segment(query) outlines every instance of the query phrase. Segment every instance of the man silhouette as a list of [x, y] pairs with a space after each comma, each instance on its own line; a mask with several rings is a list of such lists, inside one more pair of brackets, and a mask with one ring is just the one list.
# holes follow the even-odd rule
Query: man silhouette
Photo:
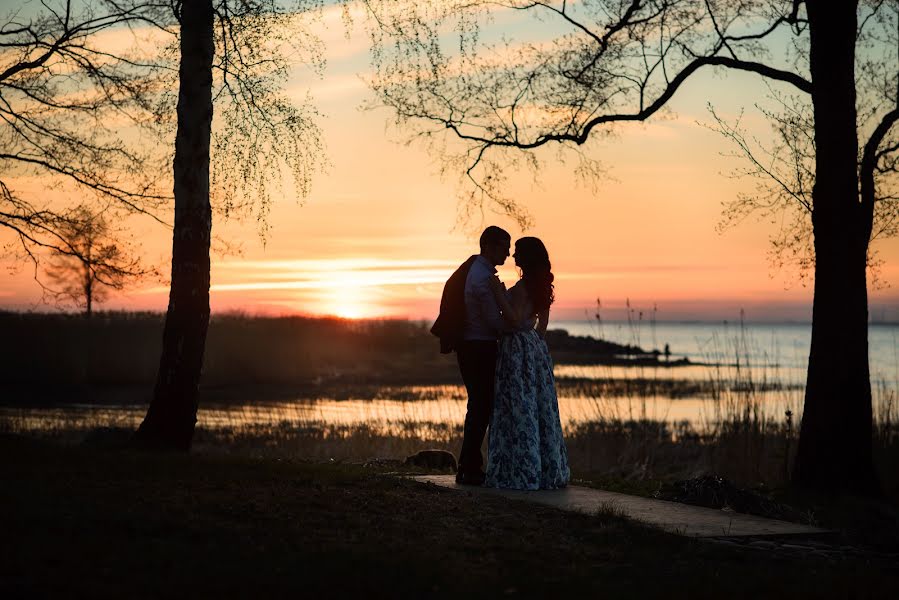
[[484, 481], [482, 445], [493, 407], [495, 366], [497, 355], [497, 340], [504, 327], [503, 319], [494, 295], [489, 286], [489, 281], [496, 273], [496, 267], [503, 264], [510, 253], [511, 235], [497, 226], [488, 226], [480, 236], [480, 253], [471, 257], [456, 270], [446, 283], [441, 301], [440, 314], [431, 331], [441, 340], [441, 352], [446, 353], [455, 350], [459, 367], [468, 395], [462, 447], [459, 458], [456, 482], [467, 485], [481, 485]]

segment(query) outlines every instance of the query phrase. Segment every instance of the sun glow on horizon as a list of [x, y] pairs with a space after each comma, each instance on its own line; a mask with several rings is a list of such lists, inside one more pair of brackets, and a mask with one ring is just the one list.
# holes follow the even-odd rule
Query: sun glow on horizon
[[[372, 257], [338, 257], [329, 259], [295, 260], [227, 261], [213, 264], [213, 280], [218, 282], [210, 286], [210, 292], [217, 297], [228, 297], [246, 304], [259, 303], [288, 310], [292, 313], [331, 316], [347, 319], [393, 318], [404, 316], [403, 307], [410, 301], [415, 303], [439, 297], [443, 284], [457, 265], [451, 261], [420, 259], [396, 259]], [[167, 286], [153, 286], [141, 290], [139, 294], [149, 295], [167, 293]]]
[[367, 317], [359, 306], [349, 305], [338, 305], [334, 311], [334, 315], [341, 318], [353, 320], [365, 318]]
[[334, 290], [330, 295], [331, 297], [322, 301], [320, 304], [321, 308], [319, 312], [327, 314], [332, 314], [340, 318], [356, 320], [355, 319], [371, 318], [379, 316], [377, 308], [367, 303], [362, 295], [362, 290], [355, 290], [349, 287], [344, 286]]
[[[436, 318], [444, 283], [462, 259], [392, 257], [386, 254], [372, 253], [366, 256], [340, 255], [326, 258], [304, 259], [230, 260], [213, 262], [211, 294], [213, 311], [249, 310], [276, 315], [330, 316], [343, 319], [387, 319], [398, 318], [431, 319]], [[730, 277], [745, 277], [739, 269], [719, 267], [713, 264], [690, 269], [675, 264], [657, 263], [637, 266], [602, 265], [598, 267], [576, 265], [556, 270], [556, 303], [553, 309], [553, 319], [579, 319], [595, 310], [596, 290], [601, 290], [605, 314], [625, 314], [625, 298], [640, 307], [658, 306], [664, 319], [733, 318], [743, 308], [756, 319], [771, 313], [788, 320], [807, 319], [810, 304], [803, 289], [794, 290], [778, 304], [760, 293], [756, 297], [715, 295], [702, 285], [719, 286]], [[136, 292], [134, 296], [146, 303], [158, 302], [168, 294], [168, 286], [153, 285]], [[499, 270], [499, 277], [510, 287], [517, 279], [518, 273], [508, 260]], [[896, 312], [875, 303], [871, 307], [885, 319]], [[710, 285], [696, 279], [697, 271], [714, 282]], [[692, 273], [691, 285], [685, 286], [686, 278]], [[627, 293], [613, 293], [623, 288]], [[465, 248], [456, 254], [465, 255]]]

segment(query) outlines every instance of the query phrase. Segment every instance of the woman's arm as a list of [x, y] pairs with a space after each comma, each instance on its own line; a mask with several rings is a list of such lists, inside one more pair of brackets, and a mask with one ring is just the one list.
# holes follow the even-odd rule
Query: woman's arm
[[501, 310], [505, 322], [507, 326], [514, 327], [519, 321], [519, 317], [518, 312], [509, 301], [505, 287], [495, 274], [494, 276], [489, 279], [489, 286]]
[[547, 328], [549, 320], [549, 307], [538, 313], [538, 321], [536, 329], [541, 338], [544, 338]]

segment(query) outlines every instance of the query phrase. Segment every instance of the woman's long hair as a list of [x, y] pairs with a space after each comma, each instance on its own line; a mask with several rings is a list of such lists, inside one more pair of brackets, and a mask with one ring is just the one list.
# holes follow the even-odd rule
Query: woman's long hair
[[535, 312], [539, 312], [550, 307], [554, 300], [554, 276], [551, 271], [551, 265], [547, 251], [542, 241], [535, 237], [522, 237], [515, 242], [515, 258], [522, 272], [522, 279], [529, 296], [534, 306]]

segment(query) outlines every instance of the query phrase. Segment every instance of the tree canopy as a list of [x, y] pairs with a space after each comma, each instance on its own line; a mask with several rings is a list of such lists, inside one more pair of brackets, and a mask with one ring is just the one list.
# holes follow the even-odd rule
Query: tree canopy
[[[169, 166], [173, 157], [178, 69], [179, 3], [162, 0], [52, 0], [26, 4], [0, 18], [0, 201], [0, 227], [12, 233], [15, 242], [4, 248], [16, 258], [31, 259], [39, 278], [38, 264], [44, 254], [78, 256], [78, 248], [67, 244], [65, 232], [80, 226], [74, 206], [86, 203], [99, 212], [116, 212], [116, 220], [135, 213], [171, 227], [172, 178]], [[212, 206], [224, 216], [255, 216], [263, 239], [269, 228], [267, 216], [273, 196], [287, 184], [299, 199], [309, 193], [312, 174], [324, 165], [323, 144], [311, 100], [297, 105], [283, 91], [290, 68], [301, 62], [321, 73], [322, 48], [312, 29], [319, 0], [297, 0], [288, 7], [273, 0], [220, 0], [213, 3], [215, 22], [214, 98], [219, 116], [212, 137]]]
[[[665, 112], [672, 97], [699, 70], [726, 69], [759, 75], [760, 101], [767, 95], [775, 101], [760, 105], [773, 127], [774, 143], [760, 143], [738, 122], [716, 120], [716, 127], [735, 142], [738, 153], [749, 159], [744, 173], [759, 178], [757, 192], [733, 200], [724, 220], [740, 220], [748, 211], [787, 211], [795, 223], [773, 237], [778, 257], [812, 266], [810, 218], [814, 180], [814, 131], [809, 60], [809, 25], [804, 2], [768, 0], [598, 0], [545, 2], [525, 0], [453, 0], [427, 2], [366, 3], [376, 24], [372, 31], [377, 72], [372, 84], [380, 102], [392, 108], [399, 124], [428, 144], [443, 160], [447, 170], [463, 173], [467, 183], [465, 201], [476, 205], [491, 204], [527, 223], [527, 213], [505, 193], [511, 166], [540, 167], [539, 149], [558, 145], [574, 153], [581, 173], [598, 175], [603, 157], [582, 149], [589, 140], [611, 134], [620, 123], [642, 121]], [[899, 133], [896, 128], [899, 43], [896, 1], [863, 1], [856, 38], [860, 189], [861, 198], [875, 205], [874, 237], [894, 235], [899, 217], [897, 164]], [[503, 23], [514, 20], [532, 39], [511, 39], [503, 34]], [[525, 17], [533, 18], [533, 25], [521, 25]]]
[[127, 35], [148, 24], [159, 8], [136, 0], [80, 2], [65, 1], [23, 5], [0, 20], [0, 155], [0, 226], [13, 232], [19, 244], [10, 250], [37, 262], [41, 249], [77, 256], [78, 250], [67, 243], [62, 231], [78, 222], [67, 209], [66, 202], [52, 202], [47, 193], [35, 193], [34, 187], [78, 196], [78, 202], [89, 197], [95, 205], [144, 214], [155, 218], [171, 197], [159, 177], [161, 163], [154, 144], [140, 143], [141, 136], [151, 135], [159, 116], [155, 106], [164, 65], [128, 43], [120, 50], [112, 40], [119, 32]]

